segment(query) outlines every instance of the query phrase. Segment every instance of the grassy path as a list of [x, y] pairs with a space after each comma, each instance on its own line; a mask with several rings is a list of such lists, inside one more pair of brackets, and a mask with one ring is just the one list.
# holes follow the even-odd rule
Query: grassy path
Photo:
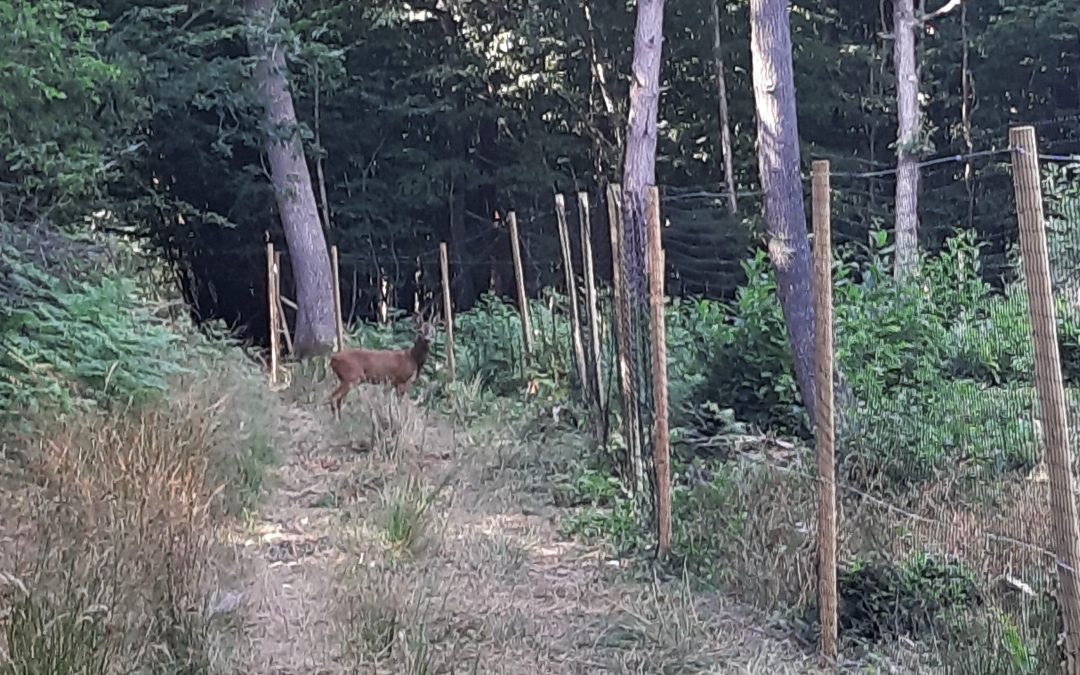
[[357, 673], [813, 673], [806, 652], [753, 626], [756, 620], [716, 597], [692, 597], [679, 584], [635, 580], [599, 550], [576, 543], [558, 531], [562, 511], [551, 504], [549, 482], [554, 463], [574, 449], [560, 446], [556, 437], [520, 433], [507, 424], [462, 429], [408, 401], [399, 405], [392, 397], [368, 389], [346, 404], [352, 418], [336, 425], [327, 412], [308, 405], [288, 407], [282, 422], [288, 433], [273, 486], [254, 520], [243, 528], [240, 561], [245, 581], [245, 633], [249, 648], [244, 672], [258, 674]]

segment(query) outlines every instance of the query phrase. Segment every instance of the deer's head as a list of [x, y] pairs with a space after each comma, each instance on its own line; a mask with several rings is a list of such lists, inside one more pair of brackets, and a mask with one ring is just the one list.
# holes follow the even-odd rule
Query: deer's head
[[429, 307], [428, 310], [419, 314], [414, 314], [413, 320], [416, 331], [417, 339], [429, 345], [433, 343], [436, 337], [437, 323], [434, 317], [434, 307]]

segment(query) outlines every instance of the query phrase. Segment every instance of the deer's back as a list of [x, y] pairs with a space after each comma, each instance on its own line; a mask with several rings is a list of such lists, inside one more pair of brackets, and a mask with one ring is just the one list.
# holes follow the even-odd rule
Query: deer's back
[[330, 360], [330, 366], [340, 380], [352, 382], [403, 382], [412, 378], [415, 367], [408, 351], [352, 349], [336, 353]]

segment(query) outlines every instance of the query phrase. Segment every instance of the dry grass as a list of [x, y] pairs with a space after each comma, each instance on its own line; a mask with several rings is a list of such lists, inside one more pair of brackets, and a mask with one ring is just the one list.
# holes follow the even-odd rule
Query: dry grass
[[[841, 568], [841, 617], [842, 628], [850, 629], [843, 650], [864, 665], [891, 672], [1010, 673], [1056, 672], [1058, 620], [1054, 599], [1053, 559], [1046, 551], [1050, 541], [1047, 484], [1022, 477], [991, 484], [959, 480], [944, 473], [906, 496], [886, 499], [841, 485]], [[732, 591], [736, 598], [795, 624], [809, 641], [816, 637], [816, 502], [813, 455], [810, 450], [780, 446], [762, 437], [734, 458], [676, 489], [678, 547], [693, 574]], [[870, 629], [883, 633], [869, 646], [850, 636]], [[948, 606], [970, 584], [978, 599]], [[908, 635], [912, 622], [929, 622], [914, 635]], [[957, 570], [951, 578], [936, 576], [945, 568]]]
[[[42, 426], [42, 435], [7, 444], [0, 485], [10, 497], [0, 513], [0, 590], [6, 605], [0, 644], [22, 672], [39, 672], [45, 654], [63, 654], [65, 672], [170, 671], [262, 673], [739, 673], [898, 672], [1007, 673], [1000, 648], [977, 661], [944, 644], [878, 643], [869, 651], [845, 644], [846, 663], [832, 671], [817, 664], [813, 626], [798, 627], [814, 589], [814, 487], [810, 457], [797, 450], [763, 446], [677, 492], [677, 541], [687, 577], [621, 558], [604, 542], [581, 541], [564, 533], [577, 511], [555, 506], [551, 481], [582, 455], [580, 438], [555, 426], [529, 426], [460, 400], [450, 407], [472, 423], [449, 419], [376, 388], [361, 388], [347, 401], [343, 423], [333, 422], [318, 385], [296, 375], [282, 405], [244, 377], [197, 378], [178, 383], [171, 401], [157, 408], [85, 415]], [[982, 589], [1003, 575], [1043, 564], [1039, 553], [1013, 543], [1047, 536], [1039, 509], [1045, 485], [1020, 480], [974, 502], [945, 480], [924, 490], [901, 510], [846, 493], [843, 550], [847, 558], [878, 552], [895, 561], [919, 552], [957, 555], [974, 570]], [[1047, 621], [1034, 605], [995, 593], [973, 621], [990, 643], [1003, 644], [1008, 628], [999, 610], [1021, 627]], [[269, 496], [256, 503], [266, 445], [276, 435], [282, 457]], [[245, 512], [220, 539], [222, 514]]]
[[[296, 523], [290, 532], [278, 527], [279, 538], [327, 538], [334, 551], [271, 565], [260, 562], [258, 537], [250, 537], [250, 567], [267, 588], [298, 588], [294, 594], [252, 603], [263, 610], [248, 618], [254, 658], [246, 672], [407, 673], [580, 673], [817, 672], [812, 651], [762, 627], [762, 619], [716, 594], [695, 595], [680, 582], [630, 578], [626, 561], [611, 558], [602, 547], [584, 545], [562, 534], [563, 510], [552, 505], [550, 480], [556, 466], [579, 453], [580, 439], [570, 433], [521, 437], [510, 423], [491, 420], [462, 429], [448, 419], [374, 388], [363, 388], [346, 405], [344, 422], [336, 426], [325, 409], [302, 413], [304, 436], [323, 434], [321, 444], [305, 443], [285, 452], [279, 496], [266, 502], [262, 523]], [[315, 387], [293, 380], [304, 410], [318, 397]]]
[[177, 382], [170, 399], [138, 410], [90, 411], [34, 423], [34, 436], [7, 439], [0, 469], [6, 499], [0, 513], [0, 592], [5, 609], [0, 615], [0, 672], [205, 672], [227, 661], [228, 635], [212, 626], [228, 619], [215, 615], [228, 607], [215, 592], [219, 549], [216, 536], [222, 514], [252, 500], [246, 491], [258, 489], [259, 462], [265, 461], [270, 440], [259, 431], [273, 403], [259, 394], [246, 365], [228, 361], [211, 377], [194, 375]]

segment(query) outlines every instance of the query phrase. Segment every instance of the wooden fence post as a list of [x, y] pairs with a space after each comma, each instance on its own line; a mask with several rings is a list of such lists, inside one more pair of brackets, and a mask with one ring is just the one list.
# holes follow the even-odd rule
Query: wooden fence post
[[519, 309], [522, 323], [523, 342], [527, 360], [531, 357], [533, 350], [533, 339], [528, 300], [525, 287], [523, 268], [521, 256], [518, 226], [515, 212], [511, 210], [508, 214], [508, 220], [511, 242], [511, 248], [514, 267]]
[[275, 296], [278, 302], [277, 313], [279, 330], [285, 339], [286, 347], [290, 355], [294, 355], [293, 343], [287, 322], [285, 319], [284, 307], [287, 303], [294, 311], [298, 310], [296, 304], [284, 298], [281, 294], [281, 252], [275, 252], [274, 273], [275, 271]]
[[345, 348], [344, 337], [344, 322], [342, 312], [342, 306], [340, 284], [339, 253], [337, 245], [332, 245], [331, 250], [332, 273], [334, 292], [334, 299], [336, 319], [336, 350], [340, 351]]
[[444, 317], [446, 336], [446, 346], [448, 379], [452, 383], [455, 379], [455, 364], [453, 334], [453, 315], [451, 303], [451, 295], [448, 260], [447, 244], [443, 241], [439, 244], [444, 311]]
[[672, 526], [668, 418], [668, 395], [665, 302], [664, 290], [666, 273], [665, 260], [661, 237], [662, 233], [659, 196], [657, 186], [650, 186], [646, 192], [647, 241], [652, 327], [652, 361], [653, 391], [655, 414], [653, 436], [654, 467], [656, 475], [656, 509], [658, 532], [658, 557], [665, 558], [669, 555]]
[[621, 394], [622, 430], [631, 470], [632, 489], [635, 495], [640, 495], [646, 484], [644, 468], [642, 439], [639, 435], [640, 425], [638, 416], [637, 399], [631, 380], [630, 363], [630, 348], [628, 334], [628, 309], [623, 280], [623, 261], [621, 240], [622, 222], [621, 187], [613, 182], [608, 188], [608, 214], [611, 245], [613, 297], [615, 306], [617, 359]]
[[269, 241], [266, 245], [267, 267], [267, 294], [270, 349], [270, 384], [274, 386], [277, 382], [280, 342], [280, 335], [278, 311], [279, 303], [277, 298], [276, 267], [276, 257], [273, 244]]
[[818, 598], [821, 632], [821, 654], [830, 661], [836, 661], [838, 645], [837, 562], [837, 534], [833, 368], [833, 326], [830, 182], [830, 163], [826, 160], [817, 160], [812, 164], [812, 190], [814, 253], [815, 362], [816, 366], [814, 422], [818, 480]]
[[577, 302], [577, 293], [564, 197], [562, 194], [555, 194], [556, 216], [561, 246], [568, 300], [569, 300], [572, 338], [578, 381], [582, 389], [582, 394], [587, 400], [591, 385], [588, 381], [588, 372], [586, 368], [585, 355], [582, 339], [579, 308]]
[[579, 227], [582, 245], [583, 277], [585, 286], [586, 310], [589, 323], [591, 367], [590, 377], [593, 383], [592, 390], [595, 406], [595, 412], [599, 421], [604, 409], [602, 394], [602, 375], [600, 318], [598, 309], [592, 246], [591, 223], [588, 193], [581, 190], [578, 194]]
[[1073, 490], [1066, 400], [1061, 368], [1043, 208], [1035, 127], [1025, 126], [1010, 129], [1010, 141], [1023, 267], [1027, 290], [1035, 353], [1035, 381], [1043, 424], [1045, 461], [1050, 483], [1051, 518], [1062, 615], [1064, 620], [1067, 672], [1073, 675], [1080, 673], [1080, 526], [1077, 519], [1077, 506]]

